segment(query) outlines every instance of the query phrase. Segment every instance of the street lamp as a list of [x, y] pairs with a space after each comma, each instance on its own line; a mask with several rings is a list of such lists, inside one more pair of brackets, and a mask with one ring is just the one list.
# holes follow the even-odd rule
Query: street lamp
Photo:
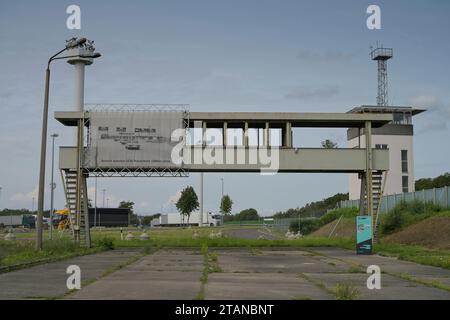
[[[46, 151], [48, 114], [49, 94], [50, 70], [50, 63], [54, 60], [68, 58], [68, 57], [56, 57], [67, 50], [73, 51], [78, 48], [79, 48], [85, 44], [87, 40], [86, 38], [73, 38], [65, 42], [66, 43], [65, 47], [49, 58], [47, 65], [45, 83], [43, 118], [42, 127], [40, 159], [39, 185], [38, 188], [38, 208], [36, 226], [37, 230], [36, 243], [36, 249], [41, 250], [43, 246], [43, 217], [44, 201], [45, 179]], [[84, 58], [87, 59], [94, 58], [99, 56], [88, 50], [86, 53], [90, 54], [89, 58]], [[77, 56], [78, 55], [71, 55], [70, 57]]]
[[51, 193], [50, 214], [50, 222], [49, 239], [52, 240], [53, 221], [54, 207], [54, 191], [56, 187], [56, 185], [54, 182], [54, 150], [55, 138], [59, 135], [55, 133], [51, 135], [52, 141], [52, 148], [51, 175], [51, 183], [50, 185], [51, 189]]

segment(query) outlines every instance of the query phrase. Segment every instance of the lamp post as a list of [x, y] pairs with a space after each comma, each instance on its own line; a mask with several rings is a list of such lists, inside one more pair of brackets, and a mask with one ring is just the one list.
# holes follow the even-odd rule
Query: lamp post
[[65, 42], [66, 43], [65, 47], [49, 58], [47, 65], [45, 81], [44, 103], [41, 138], [40, 163], [38, 194], [38, 208], [36, 226], [37, 230], [36, 243], [36, 249], [41, 250], [43, 246], [43, 217], [44, 201], [45, 179], [46, 150], [48, 119], [49, 90], [50, 76], [50, 64], [53, 60], [62, 59], [73, 58], [77, 56], [81, 58], [90, 59], [101, 56], [99, 54], [95, 54], [92, 52], [85, 52], [88, 54], [83, 57], [80, 54], [63, 57], [57, 57], [66, 50], [73, 50], [80, 47], [86, 43], [87, 39], [85, 38], [73, 38]]
[[50, 183], [51, 191], [50, 212], [50, 220], [49, 239], [52, 240], [53, 221], [54, 207], [54, 191], [56, 187], [56, 185], [54, 182], [54, 150], [55, 138], [59, 135], [55, 133], [51, 135], [52, 141], [52, 147], [51, 174], [51, 185]]

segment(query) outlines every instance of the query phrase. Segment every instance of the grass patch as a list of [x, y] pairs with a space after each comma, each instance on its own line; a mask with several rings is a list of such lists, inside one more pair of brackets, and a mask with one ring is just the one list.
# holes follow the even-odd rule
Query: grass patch
[[60, 240], [44, 241], [43, 250], [36, 250], [34, 241], [25, 240], [15, 241], [0, 241], [0, 271], [8, 271], [20, 268], [23, 265], [30, 265], [47, 262], [56, 261], [77, 256], [100, 252], [106, 250], [106, 248], [101, 246], [95, 246], [92, 248], [81, 247], [76, 243], [70, 240], [62, 239]]
[[352, 284], [345, 282], [347, 283], [338, 283], [333, 289], [335, 296], [337, 300], [352, 300], [357, 299], [360, 293], [359, 292]]
[[438, 250], [430, 249], [418, 246], [412, 246], [397, 244], [379, 244], [375, 246], [375, 252], [381, 255], [386, 256], [391, 256], [396, 257], [402, 260], [414, 262], [421, 264], [450, 269], [450, 251], [446, 250]]
[[415, 201], [409, 202], [402, 201], [390, 211], [386, 214], [380, 216], [380, 221], [381, 231], [383, 235], [391, 234], [402, 229], [403, 228], [421, 221], [427, 218], [438, 215], [449, 215], [449, 212], [445, 212], [443, 208], [430, 202], [424, 202], [416, 200]]

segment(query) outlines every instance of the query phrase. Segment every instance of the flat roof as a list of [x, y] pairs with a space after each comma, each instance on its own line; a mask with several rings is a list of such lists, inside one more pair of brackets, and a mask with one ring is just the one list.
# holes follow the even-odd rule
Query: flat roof
[[398, 112], [411, 112], [413, 116], [426, 111], [426, 109], [412, 106], [387, 106], [367, 105], [363, 105], [361, 106], [352, 108], [348, 113], [382, 113], [386, 114]]
[[[189, 121], [203, 121], [207, 123], [221, 123], [226, 122], [230, 124], [248, 122], [251, 127], [252, 125], [259, 126], [266, 122], [273, 124], [279, 124], [291, 122], [293, 127], [334, 127], [341, 128], [364, 127], [366, 121], [372, 121], [372, 127], [380, 127], [388, 123], [393, 120], [393, 115], [388, 113], [303, 113], [281, 112], [189, 112]], [[56, 111], [54, 114], [55, 119], [64, 125], [69, 126], [76, 126], [78, 120], [83, 118], [89, 121], [89, 112], [73, 111]]]

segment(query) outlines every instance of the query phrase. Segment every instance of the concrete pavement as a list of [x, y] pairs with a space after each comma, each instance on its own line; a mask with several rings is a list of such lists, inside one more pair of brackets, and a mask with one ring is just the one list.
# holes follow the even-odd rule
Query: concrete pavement
[[[178, 249], [161, 249], [142, 257], [140, 251], [129, 249], [116, 250], [43, 265], [0, 275], [0, 299], [27, 298], [106, 299], [191, 299], [199, 298], [210, 299], [259, 299], [266, 300], [289, 299], [336, 299], [335, 288], [338, 284], [346, 284], [358, 291], [357, 299], [450, 299], [450, 292], [445, 290], [410, 280], [415, 279], [421, 281], [432, 280], [444, 284], [448, 283], [450, 276], [450, 270], [421, 265], [381, 256], [357, 256], [353, 251], [335, 248], [210, 248], [208, 254], [215, 259], [217, 268], [208, 273], [208, 279], [203, 285], [201, 279], [205, 266], [204, 255], [197, 249]], [[94, 280], [77, 291], [67, 294], [65, 269], [70, 264], [76, 264], [81, 267], [83, 281]], [[383, 273], [381, 277], [381, 290], [369, 290], [366, 286], [367, 277], [366, 267], [373, 264], [379, 265]], [[137, 257], [141, 259], [105, 276], [105, 270], [112, 270], [118, 265], [123, 264]], [[405, 279], [406, 274], [412, 277]]]
[[71, 258], [66, 260], [39, 265], [32, 267], [6, 273], [0, 274], [0, 299], [49, 299], [63, 296], [68, 290], [66, 284], [67, 277], [66, 270], [69, 265], [78, 265], [81, 270], [81, 282], [89, 282], [99, 278], [108, 270], [124, 263], [140, 255], [143, 250], [131, 249], [117, 249], [111, 251]]

